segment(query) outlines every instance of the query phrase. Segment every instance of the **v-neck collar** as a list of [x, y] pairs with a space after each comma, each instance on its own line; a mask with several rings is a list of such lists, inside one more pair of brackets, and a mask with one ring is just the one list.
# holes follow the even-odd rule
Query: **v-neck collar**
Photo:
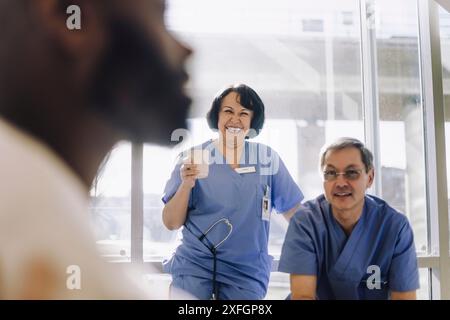
[[[242, 178], [242, 175], [237, 172], [236, 171], [236, 170], [232, 168], [230, 164], [228, 164], [226, 159], [222, 152], [220, 151], [218, 146], [216, 142], [218, 141], [211, 140], [214, 148], [214, 151], [219, 154], [223, 162], [222, 162], [227, 168], [227, 170], [232, 171], [232, 174], [237, 177]], [[244, 144], [243, 149], [238, 162], [239, 166], [246, 163], [247, 159], [248, 147], [248, 141], [244, 141]]]
[[352, 258], [356, 251], [358, 245], [364, 233], [365, 226], [367, 218], [368, 205], [366, 199], [363, 207], [363, 211], [360, 218], [355, 225], [351, 233], [347, 238], [347, 236], [342, 228], [334, 217], [331, 210], [331, 205], [328, 211], [329, 215], [329, 219], [332, 221], [334, 233], [338, 240], [339, 239], [345, 241], [341, 251], [338, 255], [333, 267], [332, 268], [333, 272], [337, 275], [341, 275], [346, 274], [347, 268], [352, 262]]

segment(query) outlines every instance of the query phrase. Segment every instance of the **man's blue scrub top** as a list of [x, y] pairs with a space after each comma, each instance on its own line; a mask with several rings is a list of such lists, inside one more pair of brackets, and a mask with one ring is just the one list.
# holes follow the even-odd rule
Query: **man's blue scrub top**
[[[391, 207], [384, 201], [373, 196], [365, 195], [365, 202], [362, 215], [348, 238], [332, 214], [330, 205], [322, 194], [316, 199], [306, 202], [291, 220], [282, 250], [279, 266], [279, 271], [301, 275], [317, 275], [317, 299], [389, 299], [389, 291], [412, 291], [419, 288], [419, 281], [417, 261], [412, 229], [406, 217]], [[381, 277], [377, 278], [374, 270], [379, 267]], [[378, 288], [373, 287], [379, 282]]]

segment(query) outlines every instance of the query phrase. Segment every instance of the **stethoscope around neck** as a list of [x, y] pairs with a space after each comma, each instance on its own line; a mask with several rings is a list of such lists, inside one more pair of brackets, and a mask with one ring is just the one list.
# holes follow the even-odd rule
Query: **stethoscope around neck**
[[[213, 276], [212, 280], [213, 286], [212, 296], [212, 300], [218, 300], [218, 288], [216, 279], [217, 269], [217, 248], [225, 242], [229, 237], [232, 232], [233, 227], [230, 221], [226, 218], [221, 218], [215, 222], [204, 232], [197, 238], [202, 244], [206, 246], [213, 256]], [[228, 227], [228, 232], [224, 238], [219, 242], [213, 245], [208, 245], [203, 241], [204, 239], [208, 240], [207, 236], [216, 226], [221, 223], [225, 223]], [[188, 228], [187, 228], [185, 223], [185, 228], [194, 235], [192, 231]]]

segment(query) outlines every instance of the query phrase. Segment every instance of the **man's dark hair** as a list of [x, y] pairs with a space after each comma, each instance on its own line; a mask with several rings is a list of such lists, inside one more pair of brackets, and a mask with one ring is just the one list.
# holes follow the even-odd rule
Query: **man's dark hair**
[[325, 162], [325, 158], [328, 152], [336, 151], [348, 148], [355, 148], [359, 150], [361, 155], [361, 159], [364, 164], [366, 172], [373, 168], [373, 155], [369, 149], [367, 149], [363, 143], [357, 139], [347, 137], [343, 137], [330, 144], [324, 147], [321, 152], [320, 163], [320, 169], [323, 169]]

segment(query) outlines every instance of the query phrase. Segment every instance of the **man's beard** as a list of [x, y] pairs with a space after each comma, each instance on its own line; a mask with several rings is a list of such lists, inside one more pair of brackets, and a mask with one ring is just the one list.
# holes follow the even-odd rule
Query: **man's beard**
[[104, 54], [100, 61], [90, 89], [90, 95], [92, 106], [106, 120], [123, 132], [126, 139], [136, 142], [154, 143], [162, 145], [167, 145], [171, 143], [171, 135], [175, 129], [187, 129], [186, 119], [191, 101], [183, 92], [183, 85], [187, 78], [187, 74], [183, 69], [173, 71], [169, 66], [156, 39], [151, 40], [137, 24], [124, 20], [113, 20], [110, 26], [111, 38]]

